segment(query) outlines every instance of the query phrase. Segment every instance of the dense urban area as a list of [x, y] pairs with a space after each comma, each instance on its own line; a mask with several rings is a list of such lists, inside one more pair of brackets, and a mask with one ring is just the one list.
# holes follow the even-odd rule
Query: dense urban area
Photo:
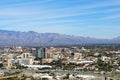
[[0, 50], [0, 80], [120, 80], [120, 46], [118, 45], [88, 45], [90, 46], [70, 47], [27, 47], [17, 46], [1, 47]]

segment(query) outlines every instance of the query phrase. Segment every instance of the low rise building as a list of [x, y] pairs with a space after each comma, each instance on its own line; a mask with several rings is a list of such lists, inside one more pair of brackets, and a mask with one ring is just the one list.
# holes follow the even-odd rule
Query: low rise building
[[34, 60], [34, 56], [31, 55], [31, 53], [24, 53], [16, 55], [14, 54], [9, 54], [7, 57], [7, 64], [6, 68], [11, 68], [17, 66], [14, 64], [27, 65], [32, 65]]

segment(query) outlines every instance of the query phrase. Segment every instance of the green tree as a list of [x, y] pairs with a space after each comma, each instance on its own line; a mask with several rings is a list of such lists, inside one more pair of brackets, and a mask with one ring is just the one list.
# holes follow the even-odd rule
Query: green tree
[[2, 62], [1, 64], [0, 62], [0, 68], [4, 67], [3, 66]]

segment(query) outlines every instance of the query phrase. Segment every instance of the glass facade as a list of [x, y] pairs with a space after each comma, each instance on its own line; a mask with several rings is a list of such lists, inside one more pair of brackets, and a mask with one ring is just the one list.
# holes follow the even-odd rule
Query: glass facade
[[38, 58], [42, 58], [42, 53], [40, 48], [38, 48]]
[[19, 63], [22, 64], [26, 65], [30, 65], [30, 61], [28, 60], [19, 60]]

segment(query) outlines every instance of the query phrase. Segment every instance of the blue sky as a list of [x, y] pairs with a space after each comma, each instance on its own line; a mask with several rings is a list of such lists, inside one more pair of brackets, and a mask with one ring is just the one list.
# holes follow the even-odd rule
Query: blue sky
[[1, 0], [0, 3], [0, 29], [5, 30], [24, 31], [33, 31], [41, 33], [58, 33], [72, 35], [88, 37], [103, 38], [113, 38], [119, 36], [120, 36], [120, 0]]

